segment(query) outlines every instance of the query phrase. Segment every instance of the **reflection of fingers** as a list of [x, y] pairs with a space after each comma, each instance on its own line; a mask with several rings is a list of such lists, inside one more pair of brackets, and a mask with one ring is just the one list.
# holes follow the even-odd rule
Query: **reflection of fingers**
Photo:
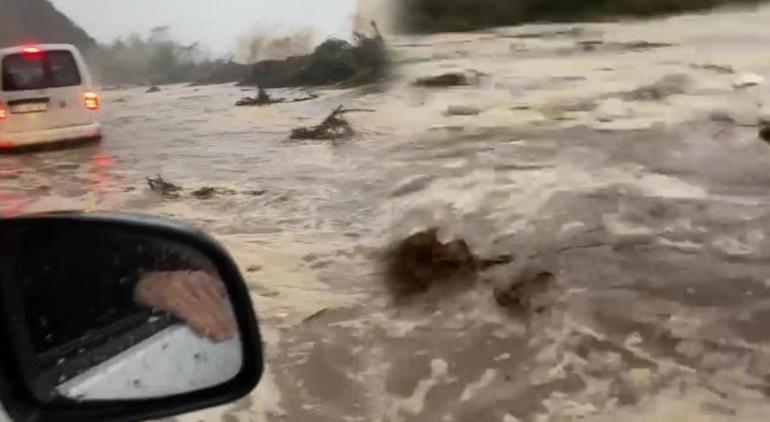
[[205, 323], [198, 316], [194, 315], [176, 315], [181, 319], [182, 319], [187, 326], [197, 335], [201, 337], [207, 337], [207, 332]]
[[215, 338], [220, 341], [228, 340], [232, 335], [233, 327], [229, 320], [229, 315], [224, 307], [221, 306], [221, 299], [217, 299], [217, 301], [211, 301], [205, 304], [205, 308], [215, 325]]
[[212, 285], [213, 280], [205, 273], [195, 272], [189, 272], [174, 280], [175, 287], [171, 299], [170, 311], [176, 316], [184, 321], [198, 336], [211, 338], [216, 341], [223, 341], [231, 338], [235, 330], [235, 324], [228, 311], [229, 307], [226, 298], [220, 295]]
[[221, 297], [227, 297], [227, 292], [224, 283], [218, 275], [211, 275], [207, 274], [211, 283], [210, 284]]
[[207, 274], [203, 273], [199, 273], [198, 283], [201, 287], [206, 293], [208, 297], [218, 301], [225, 301], [226, 297], [220, 290], [221, 289], [217, 288], [218, 281], [212, 278]]
[[192, 328], [194, 332], [200, 336], [209, 337], [213, 331], [212, 326], [214, 323], [208, 315], [205, 305], [206, 302], [200, 298], [190, 289], [180, 289], [176, 293], [172, 306], [172, 313], [176, 316], [181, 319]]
[[212, 295], [210, 291], [206, 286], [206, 281], [204, 277], [201, 273], [194, 273], [188, 273], [185, 278], [185, 289], [189, 290], [193, 294], [200, 300], [208, 300]]
[[187, 316], [188, 323], [199, 336], [217, 340], [218, 334], [217, 323], [211, 316], [204, 313], [193, 313]]
[[214, 298], [207, 296], [196, 297], [195, 300], [185, 304], [183, 312], [186, 318], [201, 326], [202, 335], [209, 337], [217, 341], [223, 341], [231, 338], [234, 330], [234, 325], [228, 322], [229, 316], [222, 304], [222, 298]]
[[222, 326], [222, 330], [219, 337], [221, 341], [232, 339], [237, 329], [234, 319], [230, 313], [226, 312], [222, 314], [222, 320], [219, 322]]
[[209, 313], [204, 308], [199, 310], [192, 310], [193, 313], [189, 316], [201, 327], [202, 334], [198, 334], [215, 340], [218, 340], [220, 330], [218, 321]]
[[212, 296], [222, 299], [227, 303], [229, 303], [228, 296], [224, 285], [222, 281], [217, 276], [213, 276], [206, 273], [202, 273], [203, 278], [202, 282], [205, 286]]
[[210, 277], [208, 274], [199, 273], [201, 276], [199, 286], [197, 291], [199, 296], [206, 304], [201, 309], [207, 311], [216, 324], [217, 339], [224, 340], [231, 338], [235, 330], [235, 324], [232, 317], [228, 311], [229, 309], [228, 303], [226, 296], [222, 296], [216, 286], [219, 281]]

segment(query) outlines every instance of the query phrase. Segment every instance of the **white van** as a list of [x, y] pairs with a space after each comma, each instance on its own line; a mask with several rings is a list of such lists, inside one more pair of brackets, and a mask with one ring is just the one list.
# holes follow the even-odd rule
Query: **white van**
[[101, 139], [101, 127], [98, 121], [99, 97], [92, 84], [91, 76], [79, 51], [73, 45], [59, 44], [32, 45], [0, 49], [0, 150], [64, 141]]

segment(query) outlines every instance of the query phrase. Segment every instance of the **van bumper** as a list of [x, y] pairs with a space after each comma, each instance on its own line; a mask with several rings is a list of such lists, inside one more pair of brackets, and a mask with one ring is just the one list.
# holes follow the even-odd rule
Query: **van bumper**
[[91, 124], [65, 127], [45, 130], [8, 133], [0, 132], [0, 150], [6, 150], [30, 146], [89, 139], [99, 140], [102, 136], [100, 123], [93, 123]]

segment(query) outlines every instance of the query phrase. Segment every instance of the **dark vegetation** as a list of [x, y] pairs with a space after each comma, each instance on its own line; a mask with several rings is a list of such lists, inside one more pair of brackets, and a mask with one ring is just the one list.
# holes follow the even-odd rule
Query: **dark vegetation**
[[211, 83], [222, 83], [238, 81], [247, 73], [247, 67], [227, 59], [210, 59], [197, 42], [186, 46], [173, 39], [167, 26], [155, 27], [146, 37], [135, 34], [118, 39], [107, 45], [97, 45], [86, 52], [87, 57], [98, 80], [104, 85], [156, 85], [186, 82]]
[[212, 60], [207, 58], [198, 44], [184, 45], [172, 39], [167, 27], [158, 27], [145, 37], [135, 34], [116, 40], [109, 44], [99, 44], [84, 31], [46, 0], [0, 0], [0, 47], [31, 43], [64, 43], [76, 45], [85, 56], [98, 82], [106, 85], [121, 84], [153, 85], [166, 83], [196, 81], [217, 82], [230, 82], [240, 80], [247, 72], [247, 67], [227, 60]]
[[84, 50], [89, 50], [96, 45], [96, 41], [64, 15], [57, 10], [46, 0], [0, 0], [0, 48], [31, 42], [46, 43], [66, 43], [73, 44]]
[[[125, 39], [119, 39], [108, 45], [98, 46], [91, 50], [89, 57], [101, 82], [108, 85], [131, 84], [148, 84], [155, 85], [187, 82], [199, 85], [237, 82], [241, 85], [258, 86], [263, 89], [285, 87], [330, 85], [339, 83], [358, 85], [374, 82], [384, 77], [387, 61], [384, 41], [374, 25], [375, 35], [371, 37], [356, 33], [354, 43], [338, 39], [328, 39], [308, 55], [295, 56], [282, 60], [265, 60], [252, 65], [240, 64], [228, 59], [210, 59], [196, 43], [184, 45], [172, 39], [167, 27], [157, 27], [146, 37], [132, 35]], [[266, 97], [253, 103], [243, 105], [256, 105], [272, 103]]]
[[512, 25], [538, 21], [555, 22], [569, 22], [589, 20], [603, 20], [621, 17], [647, 17], [665, 14], [673, 14], [691, 11], [706, 10], [719, 6], [728, 4], [751, 5], [758, 3], [762, 0], [398, 0], [400, 3], [398, 20], [405, 31], [416, 32], [463, 31], [498, 26]]
[[387, 56], [385, 42], [375, 23], [371, 23], [375, 34], [370, 37], [360, 33], [354, 33], [354, 43], [339, 39], [328, 39], [317, 47], [312, 54], [290, 57], [284, 60], [268, 60], [257, 63], [251, 67], [250, 73], [242, 83], [244, 85], [255, 85], [264, 88], [278, 88], [300, 86], [318, 86], [339, 83], [357, 85], [374, 82], [384, 77], [387, 65]]
[[356, 32], [352, 43], [341, 39], [329, 39], [321, 44], [310, 54], [290, 57], [284, 60], [268, 60], [252, 64], [235, 63], [231, 58], [211, 58], [198, 43], [183, 44], [173, 39], [168, 27], [162, 26], [156, 28], [146, 35], [133, 34], [116, 40], [108, 44], [99, 44], [47, 0], [0, 0], [0, 47], [31, 43], [67, 43], [76, 45], [84, 54], [98, 83], [105, 85], [158, 85], [172, 83], [212, 84], [233, 82], [265, 88], [326, 85], [339, 83], [358, 85], [376, 81], [384, 76], [387, 63], [385, 42], [374, 23], [372, 37]]

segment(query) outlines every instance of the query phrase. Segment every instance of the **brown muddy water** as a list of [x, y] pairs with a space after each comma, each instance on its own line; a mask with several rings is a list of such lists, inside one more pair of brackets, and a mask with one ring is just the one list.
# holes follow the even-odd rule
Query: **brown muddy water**
[[[230, 248], [248, 280], [266, 337], [268, 372], [256, 392], [234, 404], [177, 418], [182, 421], [536, 421], [770, 421], [770, 245], [770, 147], [758, 140], [756, 124], [765, 99], [765, 87], [733, 88], [744, 72], [770, 77], [770, 10], [689, 16], [620, 25], [527, 26], [474, 33], [392, 38], [398, 64], [394, 82], [383, 89], [323, 90], [320, 100], [260, 108], [235, 108], [232, 103], [246, 94], [235, 86], [169, 87], [150, 95], [140, 88], [105, 92], [105, 139], [100, 145], [71, 150], [0, 157], [0, 211], [5, 215], [55, 209], [103, 209], [137, 211], [174, 217], [210, 231]], [[464, 237], [474, 251], [485, 256], [514, 255], [515, 263], [490, 270], [462, 289], [436, 290], [395, 305], [387, 293], [379, 258], [390, 243], [428, 226], [440, 226], [444, 238]], [[552, 272], [557, 278], [545, 296], [546, 311], [524, 316], [497, 305], [493, 292], [533, 266]], [[332, 143], [288, 141], [291, 128], [317, 122], [339, 104], [376, 111], [348, 116], [359, 133], [353, 140]], [[416, 78], [449, 71], [468, 72], [471, 86], [427, 89], [410, 86]], [[162, 199], [146, 188], [145, 177], [157, 174], [186, 188], [180, 199]], [[235, 193], [201, 201], [189, 193], [203, 186], [225, 187]], [[660, 81], [651, 100], [637, 89]]]

